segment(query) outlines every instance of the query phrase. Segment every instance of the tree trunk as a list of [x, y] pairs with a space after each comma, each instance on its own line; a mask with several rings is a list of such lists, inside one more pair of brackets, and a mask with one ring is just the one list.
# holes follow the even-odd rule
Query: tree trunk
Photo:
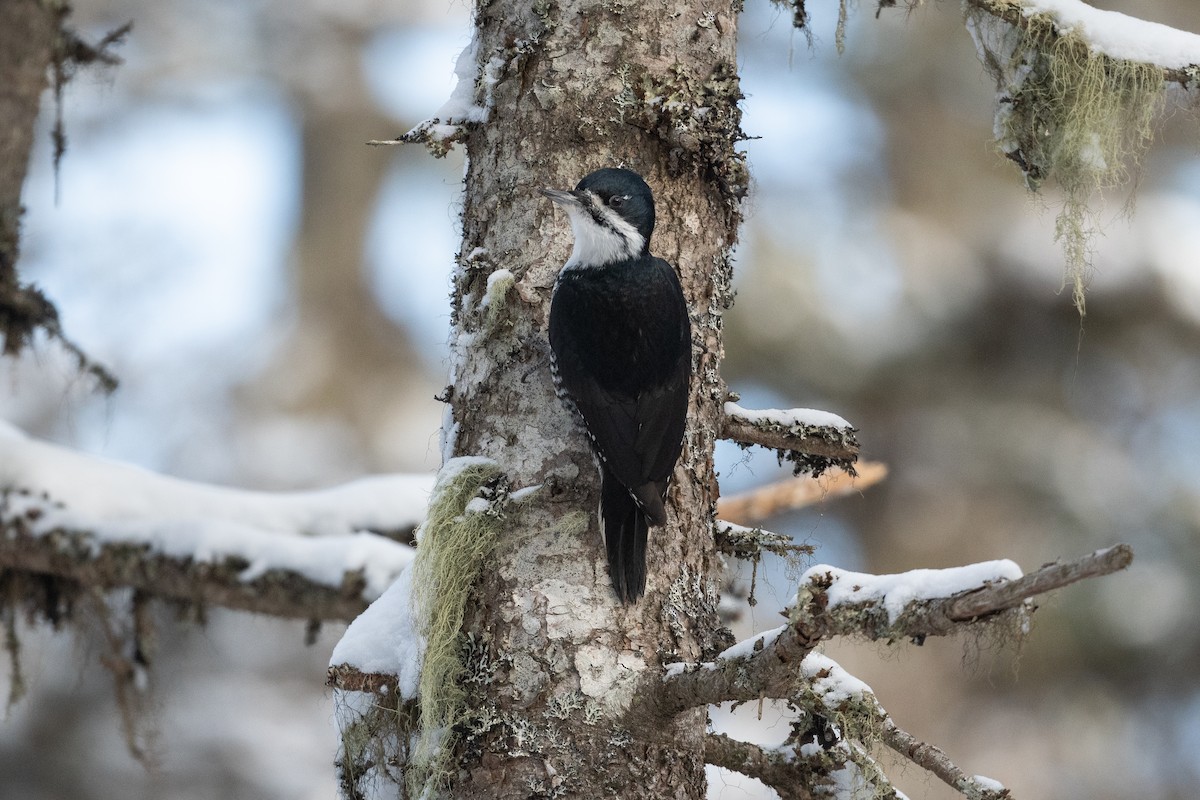
[[36, 0], [10, 0], [0, 4], [0, 100], [0, 339], [5, 354], [15, 354], [25, 345], [32, 333], [55, 310], [39, 292], [20, 285], [15, 271], [19, 251], [19, 230], [22, 208], [20, 199], [33, 141], [34, 130], [43, 91], [47, 86], [49, 69], [54, 57], [54, 43], [59, 23], [58, 15]]
[[[718, 570], [711, 527], [717, 492], [712, 456], [725, 390], [716, 370], [722, 355], [721, 314], [731, 301], [729, 251], [735, 240], [746, 179], [743, 161], [732, 149], [739, 132], [735, 60], [736, 8], [728, 5], [716, 14], [703, 2], [526, 4], [499, 0], [477, 10], [478, 100], [492, 105], [489, 121], [468, 131], [463, 244], [454, 283], [453, 358], [446, 454], [489, 456], [507, 473], [512, 488], [545, 485], [541, 502], [511, 519], [469, 602], [464, 631], [479, 646], [472, 656], [491, 665], [491, 679], [469, 688], [469, 736], [460, 737], [448, 796], [514, 798], [535, 796], [703, 798], [705, 709], [662, 720], [628, 713], [633, 686], [667, 662], [700, 660], [727, 642], [717, 616]], [[569, 225], [537, 191], [542, 186], [569, 188], [593, 168], [625, 165], [641, 173], [655, 191], [658, 224], [650, 250], [678, 267], [692, 316], [694, 376], [684, 452], [673, 476], [668, 527], [650, 530], [647, 595], [635, 605], [618, 606], [610, 584], [596, 517], [598, 478], [582, 428], [557, 400], [552, 388], [545, 328], [553, 282], [570, 249]], [[509, 269], [516, 283], [495, 280], [488, 291], [490, 273]]]

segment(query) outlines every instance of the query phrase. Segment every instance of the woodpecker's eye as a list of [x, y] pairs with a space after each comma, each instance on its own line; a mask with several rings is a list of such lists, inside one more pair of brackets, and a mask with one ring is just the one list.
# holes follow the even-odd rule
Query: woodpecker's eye
[[628, 196], [617, 195], [613, 195], [608, 202], [611, 207], [617, 208], [621, 207], [628, 198]]

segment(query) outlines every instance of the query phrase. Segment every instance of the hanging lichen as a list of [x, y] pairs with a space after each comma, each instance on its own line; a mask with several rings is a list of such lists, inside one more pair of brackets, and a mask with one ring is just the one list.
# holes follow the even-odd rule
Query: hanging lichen
[[1076, 307], [1082, 315], [1085, 309], [1084, 294], [1090, 270], [1090, 243], [1095, 231], [1093, 205], [1101, 192], [1126, 182], [1151, 139], [1153, 121], [1164, 99], [1164, 71], [1155, 65], [1109, 57], [1095, 49], [1077, 31], [1061, 29], [1053, 17], [1044, 13], [1018, 17], [1017, 25], [991, 13], [975, 10], [966, 19], [986, 68], [997, 81], [998, 101], [994, 132], [999, 150], [1021, 168], [1030, 189], [1036, 191], [1048, 178], [1054, 178], [1064, 194], [1063, 207], [1056, 220], [1056, 238], [1062, 245], [1066, 261], [1066, 283], [1070, 283]]
[[418, 533], [417, 557], [414, 563], [414, 601], [422, 622], [426, 644], [418, 691], [421, 727], [408, 772], [408, 789], [412, 797], [421, 797], [426, 788], [436, 789], [445, 782], [452, 746], [448, 738], [465, 717], [464, 691], [459, 681], [464, 671], [464, 639], [461, 633], [467, 599], [486, 556], [492, 551], [502, 526], [498, 503], [508, 495], [497, 484], [503, 477], [496, 462], [484, 458], [459, 458], [446, 462], [431, 498], [428, 515]]

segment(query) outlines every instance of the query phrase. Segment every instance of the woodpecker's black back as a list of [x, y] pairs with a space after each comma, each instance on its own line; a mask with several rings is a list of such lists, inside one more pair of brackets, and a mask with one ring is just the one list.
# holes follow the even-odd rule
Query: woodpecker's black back
[[647, 528], [666, 524], [665, 498], [671, 474], [683, 446], [691, 368], [691, 333], [686, 304], [677, 275], [668, 263], [650, 255], [648, 244], [654, 223], [653, 200], [648, 187], [635, 172], [609, 169], [590, 174], [571, 192], [546, 192], [570, 212], [576, 239], [575, 251], [556, 282], [551, 308], [549, 332], [557, 388], [582, 416], [600, 465], [602, 479], [600, 513], [614, 590], [622, 602], [636, 601], [644, 592]]

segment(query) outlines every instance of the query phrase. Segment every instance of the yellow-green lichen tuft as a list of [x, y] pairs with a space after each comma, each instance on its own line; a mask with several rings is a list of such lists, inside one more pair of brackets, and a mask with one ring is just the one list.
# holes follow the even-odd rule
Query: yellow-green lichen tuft
[[409, 794], [419, 798], [427, 787], [435, 790], [445, 784], [452, 745], [447, 739], [466, 716], [465, 694], [460, 682], [464, 669], [464, 642], [461, 632], [468, 596], [478, 577], [482, 563], [493, 548], [501, 531], [501, 514], [486, 495], [494, 494], [503, 474], [496, 462], [481, 458], [457, 458], [444, 465], [432, 495], [428, 515], [418, 533], [417, 555], [414, 564], [414, 599], [427, 643], [418, 688], [421, 728], [408, 773]]
[[1113, 58], [1098, 51], [1077, 31], [1061, 29], [1050, 14], [1022, 16], [1016, 26], [980, 10], [968, 18], [985, 65], [997, 80], [1000, 95], [995, 128], [996, 141], [1003, 154], [1021, 167], [1030, 190], [1036, 190], [1047, 179], [1053, 177], [1064, 192], [1063, 206], [1056, 220], [1056, 240], [1062, 243], [1066, 264], [1066, 282], [1071, 284], [1074, 301], [1081, 315], [1085, 312], [1084, 294], [1090, 267], [1091, 240], [1095, 232], [1093, 204], [1100, 193], [1126, 182], [1152, 138], [1154, 120], [1164, 101], [1164, 74], [1160, 66]]

